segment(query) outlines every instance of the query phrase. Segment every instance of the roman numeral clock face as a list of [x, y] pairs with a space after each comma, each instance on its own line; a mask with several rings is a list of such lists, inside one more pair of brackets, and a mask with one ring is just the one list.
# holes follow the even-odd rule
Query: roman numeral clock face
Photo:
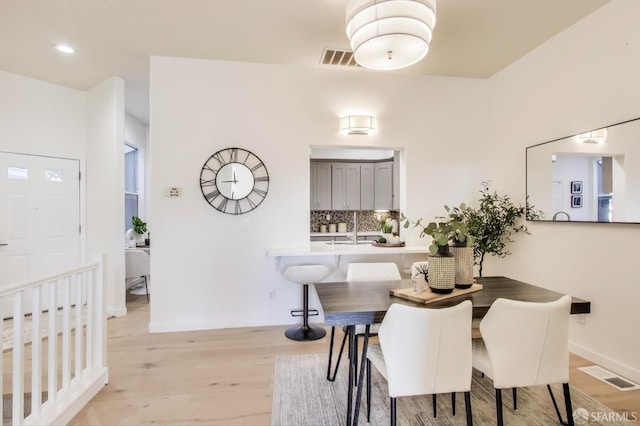
[[226, 148], [215, 153], [207, 160], [202, 168], [200, 176], [200, 184], [202, 193], [207, 202], [216, 209], [224, 213], [236, 215], [246, 213], [256, 208], [266, 197], [269, 185], [269, 176], [265, 165], [254, 153], [241, 148]]

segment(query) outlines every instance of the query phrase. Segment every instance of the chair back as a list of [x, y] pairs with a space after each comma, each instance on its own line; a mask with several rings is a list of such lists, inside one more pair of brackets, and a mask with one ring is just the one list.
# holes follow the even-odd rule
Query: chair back
[[557, 383], [569, 383], [569, 363], [568, 334], [571, 296], [565, 295], [556, 301], [545, 303], [525, 302], [498, 298], [492, 305], [480, 324], [480, 329], [490, 360], [495, 388], [508, 388]]
[[453, 307], [438, 309], [420, 308], [397, 304], [392, 304], [385, 315], [378, 333], [380, 344], [385, 362], [390, 397], [470, 391], [472, 368], [472, 352], [471, 333], [472, 303], [466, 300]]
[[377, 281], [400, 280], [401, 276], [397, 266], [395, 263], [390, 262], [388, 263], [352, 263], [348, 265], [346, 280], [349, 281]]
[[148, 275], [150, 271], [150, 257], [145, 251], [141, 250], [125, 250], [126, 277], [127, 279], [134, 278], [139, 278]]

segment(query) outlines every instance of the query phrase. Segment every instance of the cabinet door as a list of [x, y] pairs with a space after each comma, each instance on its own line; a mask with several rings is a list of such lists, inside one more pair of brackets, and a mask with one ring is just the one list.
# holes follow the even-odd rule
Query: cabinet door
[[361, 164], [360, 167], [361, 189], [360, 193], [361, 195], [360, 204], [361, 210], [374, 210], [374, 164]]
[[361, 199], [361, 195], [360, 193], [361, 187], [360, 164], [347, 164], [346, 170], [345, 195], [345, 210], [360, 210]]
[[375, 184], [374, 183], [375, 193], [374, 202], [376, 210], [390, 210], [393, 206], [393, 162], [384, 162], [382, 163], [376, 163], [374, 168]]
[[331, 163], [311, 163], [311, 172], [310, 205], [311, 210], [329, 210], [332, 208], [331, 203]]
[[351, 163], [333, 163], [331, 170], [332, 192], [331, 197], [333, 210], [360, 210], [360, 165]]

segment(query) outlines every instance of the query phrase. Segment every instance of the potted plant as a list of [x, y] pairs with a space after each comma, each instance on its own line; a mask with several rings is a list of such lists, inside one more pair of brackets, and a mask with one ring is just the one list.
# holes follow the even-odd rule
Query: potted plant
[[543, 217], [543, 213], [527, 203], [525, 207], [515, 205], [507, 195], [500, 195], [496, 192], [490, 192], [490, 182], [482, 182], [481, 195], [478, 208], [469, 208], [461, 211], [470, 233], [477, 236], [473, 245], [474, 251], [474, 257], [479, 267], [479, 275], [482, 276], [483, 268], [483, 263], [487, 254], [501, 257], [505, 257], [511, 253], [505, 248], [507, 244], [514, 241], [512, 238], [514, 234], [521, 233], [529, 234], [526, 226], [520, 222], [526, 214], [527, 219], [531, 220]]
[[414, 222], [402, 215], [400, 220], [404, 222], [405, 229], [412, 225], [421, 229], [421, 237], [428, 235], [432, 237], [432, 242], [429, 248], [431, 254], [429, 257], [429, 279], [428, 284], [431, 290], [436, 293], [451, 293], [456, 286], [456, 261], [454, 255], [449, 250], [449, 245], [450, 241], [456, 244], [461, 245], [473, 244], [473, 238], [468, 233], [466, 224], [463, 219], [459, 214], [460, 209], [467, 209], [463, 203], [461, 206], [453, 209], [445, 206], [448, 216], [444, 217], [437, 217], [435, 222], [431, 222], [424, 226], [421, 218]]
[[431, 254], [448, 252], [449, 245], [466, 247], [474, 245], [474, 238], [468, 230], [466, 219], [463, 213], [469, 209], [463, 202], [459, 207], [455, 207], [452, 209], [445, 205], [448, 216], [444, 217], [436, 217], [437, 222], [431, 222], [424, 226], [421, 218], [414, 222], [402, 214], [401, 219], [404, 224], [405, 230], [413, 224], [413, 228], [421, 228], [420, 238], [426, 235], [432, 236], [432, 243], [429, 247]]
[[145, 242], [145, 234], [147, 231], [147, 224], [138, 217], [133, 215], [132, 219], [132, 223], [133, 235], [135, 239], [137, 245], [143, 245]]

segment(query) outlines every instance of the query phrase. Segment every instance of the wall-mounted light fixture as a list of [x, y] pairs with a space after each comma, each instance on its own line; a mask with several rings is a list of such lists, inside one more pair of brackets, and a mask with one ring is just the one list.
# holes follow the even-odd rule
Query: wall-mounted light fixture
[[356, 62], [363, 67], [375, 70], [395, 70], [410, 66], [420, 61], [427, 55], [436, 21], [436, 0], [347, 0], [346, 9], [346, 31]]
[[340, 133], [345, 134], [360, 134], [367, 135], [375, 132], [376, 128], [375, 117], [371, 116], [363, 115], [348, 115], [340, 118]]
[[605, 142], [607, 138], [607, 128], [599, 129], [584, 133], [578, 135], [578, 140], [583, 143], [590, 143], [597, 144]]

